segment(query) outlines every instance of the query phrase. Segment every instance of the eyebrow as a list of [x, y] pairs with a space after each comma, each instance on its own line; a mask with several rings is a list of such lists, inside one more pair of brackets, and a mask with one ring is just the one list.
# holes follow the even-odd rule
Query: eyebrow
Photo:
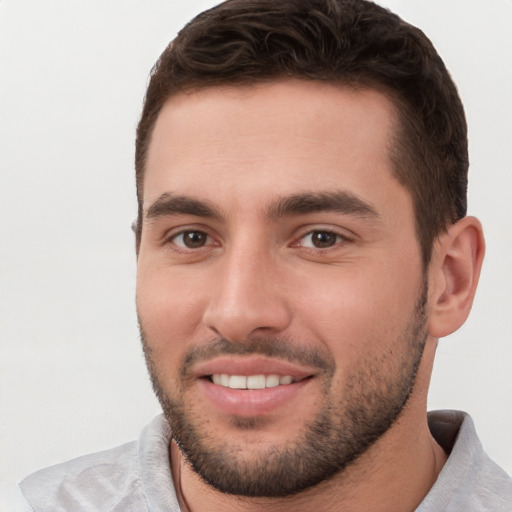
[[149, 207], [146, 213], [146, 218], [155, 218], [173, 215], [192, 215], [202, 217], [220, 219], [221, 215], [214, 206], [204, 201], [191, 198], [187, 196], [164, 193]]
[[[350, 192], [346, 191], [329, 191], [331, 192], [300, 193], [276, 199], [268, 208], [268, 217], [276, 221], [282, 217], [304, 215], [317, 212], [327, 211], [350, 215], [362, 218], [378, 219], [379, 215], [373, 206]], [[188, 196], [164, 193], [149, 207], [146, 213], [147, 218], [156, 218], [175, 215], [190, 215], [221, 220], [222, 216], [218, 209], [209, 202], [192, 198]]]
[[379, 219], [379, 215], [373, 206], [350, 192], [341, 190], [340, 191], [309, 193], [300, 193], [277, 200], [269, 209], [269, 217], [276, 219], [286, 216], [303, 215], [311, 213], [326, 211], [341, 213], [363, 218]]

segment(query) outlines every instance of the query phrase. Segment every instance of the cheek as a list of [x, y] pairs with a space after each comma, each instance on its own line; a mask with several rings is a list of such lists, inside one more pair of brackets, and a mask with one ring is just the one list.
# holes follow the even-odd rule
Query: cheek
[[373, 267], [367, 266], [334, 269], [326, 276], [317, 275], [315, 280], [307, 284], [302, 291], [297, 290], [294, 295], [302, 298], [298, 304], [298, 309], [302, 312], [296, 316], [301, 325], [300, 330], [308, 332], [312, 339], [320, 340], [333, 355], [340, 369], [353, 367], [361, 359], [389, 352], [407, 327], [419, 296], [421, 280], [421, 272], [418, 266], [409, 269], [405, 261], [403, 267], [386, 268], [383, 264]]
[[194, 290], [198, 288], [186, 280], [180, 279], [169, 270], [154, 268], [150, 271], [139, 267], [137, 282], [137, 309], [140, 323], [146, 335], [147, 342], [155, 352], [166, 352], [172, 346], [172, 354], [179, 355], [189, 340], [193, 339], [196, 330], [201, 317], [202, 300]]

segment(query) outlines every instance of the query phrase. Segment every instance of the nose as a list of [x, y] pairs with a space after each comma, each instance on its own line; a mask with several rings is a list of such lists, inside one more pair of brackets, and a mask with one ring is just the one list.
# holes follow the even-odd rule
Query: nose
[[282, 273], [280, 273], [276, 262], [270, 255], [247, 248], [239, 250], [234, 249], [218, 262], [211, 288], [212, 292], [209, 303], [204, 313], [203, 320], [205, 326], [219, 336], [233, 342], [242, 342], [256, 335], [275, 335], [284, 331], [291, 323], [291, 311], [286, 296]]

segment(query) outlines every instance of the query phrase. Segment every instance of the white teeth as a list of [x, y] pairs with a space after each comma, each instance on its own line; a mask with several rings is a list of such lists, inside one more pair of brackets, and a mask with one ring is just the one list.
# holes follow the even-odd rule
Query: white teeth
[[279, 386], [279, 376], [277, 375], [268, 375], [266, 379], [266, 387], [274, 387]]
[[235, 389], [261, 389], [275, 387], [281, 385], [287, 385], [293, 383], [294, 381], [293, 377], [288, 375], [282, 376], [273, 374], [264, 376], [263, 374], [258, 375], [244, 376], [240, 375], [218, 374], [213, 374], [211, 377], [214, 384]]
[[254, 375], [252, 376], [248, 376], [247, 379], [247, 389], [261, 389], [265, 388], [266, 380], [266, 379], [264, 375]]
[[293, 378], [290, 376], [283, 376], [279, 378], [279, 384], [281, 385], [285, 385], [289, 384], [293, 382]]
[[233, 389], [247, 389], [247, 377], [243, 376], [233, 375], [229, 377], [229, 387]]

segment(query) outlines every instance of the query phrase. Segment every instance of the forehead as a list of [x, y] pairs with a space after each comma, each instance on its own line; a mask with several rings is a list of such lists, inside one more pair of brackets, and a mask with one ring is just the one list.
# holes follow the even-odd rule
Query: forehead
[[386, 193], [384, 185], [400, 186], [392, 174], [389, 149], [393, 134], [395, 115], [393, 104], [383, 93], [370, 89], [356, 89], [317, 82], [287, 80], [247, 87], [213, 87], [173, 96], [164, 105], [155, 125], [149, 149], [144, 184], [144, 208], [163, 193], [173, 192], [222, 200], [235, 197], [255, 200], [266, 195], [286, 195], [298, 192], [347, 188], [358, 196], [369, 188]]

